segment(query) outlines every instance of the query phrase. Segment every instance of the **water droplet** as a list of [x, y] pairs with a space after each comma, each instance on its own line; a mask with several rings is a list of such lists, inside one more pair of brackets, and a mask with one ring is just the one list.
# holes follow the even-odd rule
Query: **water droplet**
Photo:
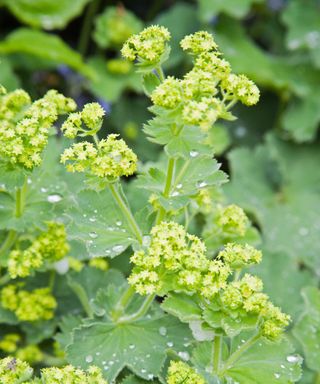
[[104, 370], [106, 371], [110, 368], [108, 366], [104, 366]]
[[86, 355], [85, 361], [88, 363], [92, 363], [93, 361], [93, 356], [92, 355], [88, 355], [87, 357]]
[[159, 328], [159, 331], [160, 335], [165, 336], [167, 334], [167, 330], [165, 326], [164, 328], [163, 326]]
[[96, 221], [96, 217], [90, 217], [89, 220], [91, 222], [95, 222]]
[[174, 344], [172, 343], [174, 342], [167, 342], [167, 346], [171, 348], [171, 346], [172, 348]]
[[147, 378], [150, 380], [152, 380], [154, 377], [154, 375], [152, 374], [148, 374]]
[[178, 191], [174, 191], [171, 193], [171, 197], [175, 197], [179, 195], [179, 192]]
[[122, 221], [118, 220], [117, 222], [116, 220], [116, 225], [119, 226], [121, 226], [122, 225]]
[[122, 245], [117, 245], [112, 248], [112, 250], [115, 252], [120, 253], [126, 248]]
[[99, 356], [100, 354], [100, 352], [96, 352], [96, 355]]
[[151, 241], [151, 237], [147, 235], [145, 236], [143, 236], [143, 240], [142, 242], [143, 246], [147, 246], [146, 247], [150, 245]]
[[91, 232], [90, 231], [89, 236], [94, 239], [98, 237], [98, 234], [95, 232]]
[[179, 357], [184, 360], [187, 361], [190, 359], [190, 356], [188, 352], [186, 351], [181, 351], [179, 352], [178, 353]]
[[130, 344], [129, 347], [129, 349], [133, 350], [135, 347], [135, 345], [134, 344]]
[[238, 126], [235, 130], [235, 135], [240, 138], [244, 137], [246, 135], [247, 131], [247, 129], [243, 126]]
[[275, 378], [278, 379], [279, 379], [281, 375], [278, 373], [274, 373]]
[[50, 194], [47, 198], [48, 202], [52, 203], [56, 203], [61, 201], [62, 200], [62, 196], [58, 194]]
[[291, 355], [287, 356], [286, 360], [290, 363], [297, 363], [299, 361], [299, 357], [296, 355]]
[[285, 369], [285, 365], [281, 364], [280, 367], [283, 369]]
[[142, 368], [141, 371], [142, 374], [146, 373], [146, 369]]
[[190, 151], [189, 155], [190, 153], [190, 157], [194, 158], [198, 156], [199, 154], [199, 152], [193, 150], [191, 151]]
[[182, 184], [180, 182], [176, 187], [176, 189], [181, 189], [182, 188]]
[[48, 191], [47, 188], [41, 187], [41, 189], [40, 189], [42, 193], [46, 193]]
[[203, 188], [207, 186], [207, 183], [204, 181], [199, 181], [199, 183], [198, 181], [196, 185], [197, 187], [198, 188]]
[[110, 360], [108, 364], [111, 366], [114, 365], [114, 361], [112, 360]]
[[302, 236], [304, 236], [308, 235], [309, 231], [307, 228], [303, 227], [302, 226], [299, 230], [299, 234]]

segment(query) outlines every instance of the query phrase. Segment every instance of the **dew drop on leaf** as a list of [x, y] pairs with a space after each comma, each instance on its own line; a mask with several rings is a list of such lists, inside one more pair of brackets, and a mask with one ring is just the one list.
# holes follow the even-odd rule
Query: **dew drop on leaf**
[[111, 249], [115, 252], [121, 252], [126, 248], [122, 245], [117, 245], [115, 246]]
[[274, 373], [275, 378], [278, 379], [279, 379], [281, 375], [278, 373]]
[[165, 336], [167, 334], [167, 330], [165, 326], [164, 328], [163, 326], [159, 328], [159, 331], [160, 335]]
[[199, 183], [198, 181], [196, 185], [197, 187], [198, 188], [203, 188], [207, 186], [207, 183], [204, 181], [199, 181]]
[[92, 239], [94, 239], [98, 237], [98, 234], [95, 232], [90, 232], [89, 235]]
[[297, 363], [299, 361], [299, 357], [296, 355], [291, 355], [287, 356], [286, 360], [290, 363]]
[[62, 196], [58, 194], [50, 194], [47, 198], [48, 202], [52, 203], [56, 203], [61, 201], [62, 200]]
[[88, 363], [92, 363], [93, 361], [93, 356], [92, 355], [88, 355], [87, 357], [86, 355], [85, 361]]
[[190, 153], [190, 157], [194, 158], [198, 156], [199, 154], [199, 152], [195, 151], [191, 150], [193, 151], [190, 151], [189, 155]]

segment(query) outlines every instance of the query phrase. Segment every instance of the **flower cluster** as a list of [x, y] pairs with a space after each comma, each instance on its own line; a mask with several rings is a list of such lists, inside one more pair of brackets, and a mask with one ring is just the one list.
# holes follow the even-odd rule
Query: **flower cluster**
[[206, 382], [203, 377], [198, 374], [194, 369], [185, 363], [181, 361], [171, 361], [168, 371], [167, 384], [205, 384]]
[[4, 308], [14, 312], [18, 319], [22, 321], [27, 321], [48, 320], [52, 318], [55, 312], [53, 312], [57, 305], [55, 298], [52, 295], [49, 288], [38, 288], [31, 291], [20, 289], [21, 285], [15, 285], [11, 284], [3, 288], [1, 292], [1, 303]]
[[121, 51], [122, 55], [128, 60], [133, 61], [136, 59], [141, 62], [153, 63], [156, 64], [160, 63], [162, 58], [166, 51], [167, 47], [167, 43], [170, 39], [170, 32], [164, 27], [155, 25], [144, 29], [143, 31], [138, 34], [131, 36], [125, 43]]
[[251, 265], [260, 263], [262, 259], [262, 252], [247, 244], [228, 243], [223, 250], [219, 253], [217, 257], [222, 260], [233, 268], [237, 269], [246, 267]]
[[137, 292], [143, 295], [159, 292], [164, 292], [167, 288], [164, 283], [170, 277], [172, 289], [176, 288], [183, 289], [187, 291], [195, 291], [207, 298], [213, 297], [221, 288], [225, 287], [227, 278], [231, 272], [230, 268], [220, 260], [208, 260], [205, 255], [206, 249], [204, 243], [197, 237], [186, 232], [184, 227], [174, 222], [164, 222], [154, 227], [151, 232], [152, 237], [148, 251], [140, 250], [135, 252], [131, 259], [135, 266], [128, 280], [131, 285], [135, 288]]
[[222, 305], [233, 313], [233, 317], [236, 316], [240, 317], [244, 314], [255, 315], [260, 319], [261, 325], [261, 335], [270, 340], [275, 340], [281, 336], [285, 328], [289, 323], [291, 317], [281, 312], [280, 308], [273, 305], [266, 294], [262, 293], [263, 285], [262, 281], [258, 278], [249, 274], [245, 274], [242, 279], [228, 284], [221, 296]]
[[0, 97], [0, 140], [2, 144], [0, 148], [0, 157], [9, 162], [23, 167], [29, 169], [33, 168], [41, 163], [41, 155], [48, 141], [49, 130], [60, 114], [64, 114], [75, 109], [76, 105], [73, 100], [65, 97], [54, 90], [48, 91], [44, 97], [32, 103], [29, 95], [24, 90], [17, 90]]
[[[99, 103], [92, 102], [94, 103], [87, 103], [84, 107], [81, 112], [77, 112], [71, 113], [62, 125], [61, 129], [65, 136], [69, 138], [75, 138], [78, 134], [83, 135], [88, 135], [96, 133], [101, 127], [105, 113], [104, 109], [103, 109]], [[84, 124], [87, 128], [87, 129], [82, 125]]]
[[110, 134], [107, 138], [100, 141], [95, 145], [86, 141], [74, 144], [73, 146], [65, 150], [61, 157], [61, 162], [65, 164], [66, 163], [67, 170], [71, 172], [88, 172], [88, 174], [100, 177], [105, 177], [112, 181], [122, 176], [128, 176], [133, 174], [136, 169], [137, 157], [122, 139], [117, 139], [118, 134]]
[[25, 277], [31, 274], [32, 270], [39, 268], [46, 262], [54, 262], [63, 258], [68, 252], [70, 248], [67, 241], [65, 228], [63, 224], [52, 222], [47, 223], [48, 230], [40, 234], [32, 243], [29, 247], [23, 250], [18, 249], [10, 252], [8, 263], [8, 271], [11, 278], [21, 277]]
[[215, 123], [218, 118], [230, 119], [234, 118], [229, 110], [237, 101], [241, 101], [243, 104], [250, 105], [256, 104], [259, 98], [259, 91], [253, 82], [243, 75], [236, 75], [231, 73], [231, 66], [225, 59], [221, 58], [221, 54], [217, 49], [218, 47], [211, 34], [204, 31], [199, 31], [192, 35], [186, 36], [181, 42], [182, 48], [194, 55], [194, 65], [191, 71], [186, 74], [183, 79], [177, 79], [172, 77], [168, 77], [151, 93], [151, 98], [154, 104], [167, 110], [174, 110], [177, 115], [177, 122], [181, 125], [181, 121], [186, 125], [196, 125], [206, 132]]
[[0, 349], [9, 354], [11, 354], [17, 350], [17, 345], [20, 340], [21, 340], [21, 336], [19, 334], [13, 333], [8, 333], [10, 334], [6, 334], [0, 342]]
[[15, 358], [11, 357], [7, 357], [0, 360], [0, 375], [2, 383], [12, 384], [21, 383], [26, 381], [30, 379], [33, 373], [33, 370], [27, 363]]
[[103, 377], [101, 371], [98, 367], [92, 366], [86, 371], [74, 367], [70, 365], [68, 365], [62, 368], [46, 368], [41, 370], [41, 377], [42, 381], [46, 384], [63, 384], [67, 383], [74, 384], [107, 384], [107, 381]]
[[249, 225], [249, 220], [242, 208], [234, 204], [219, 209], [218, 214], [216, 220], [217, 225], [220, 227], [224, 234], [229, 235], [240, 236], [244, 236], [247, 229]]

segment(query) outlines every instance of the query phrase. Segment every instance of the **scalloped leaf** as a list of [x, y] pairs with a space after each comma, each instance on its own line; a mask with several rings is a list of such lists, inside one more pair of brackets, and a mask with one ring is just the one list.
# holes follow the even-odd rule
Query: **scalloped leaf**
[[21, 21], [33, 27], [41, 27], [48, 30], [59, 28], [60, 29], [64, 28], [70, 20], [81, 14], [86, 4], [92, 0], [61, 0], [54, 2], [50, 0], [17, 0], [13, 1], [9, 0], [3, 0], [3, 4], [7, 6], [10, 11]]
[[58, 64], [64, 64], [77, 71], [90, 79], [95, 79], [96, 75], [94, 70], [85, 64], [82, 59], [80, 54], [73, 50], [67, 45], [58, 36], [39, 31], [26, 28], [20, 28], [15, 30], [0, 42], [0, 53], [6, 54], [19, 53], [29, 54], [41, 58], [46, 59]]
[[114, 257], [124, 252], [125, 249], [136, 242], [127, 223], [125, 218], [114, 201], [109, 189], [98, 192], [91, 190], [83, 190], [77, 195], [75, 203], [71, 206], [66, 215], [70, 220], [70, 225], [67, 230], [70, 238], [83, 242], [86, 246], [87, 251], [90, 257], [96, 257], [103, 256]]
[[181, 293], [177, 294], [175, 293], [170, 293], [165, 299], [162, 303], [161, 308], [168, 313], [179, 318], [183, 322], [188, 322], [192, 321], [201, 320], [202, 316], [202, 312], [199, 306], [195, 297], [185, 294]]
[[293, 332], [294, 335], [298, 340], [302, 346], [306, 361], [306, 365], [311, 369], [320, 372], [320, 355], [319, 351], [320, 347], [320, 292], [318, 288], [314, 287], [306, 287], [302, 290], [302, 294], [305, 304], [305, 309], [294, 327]]

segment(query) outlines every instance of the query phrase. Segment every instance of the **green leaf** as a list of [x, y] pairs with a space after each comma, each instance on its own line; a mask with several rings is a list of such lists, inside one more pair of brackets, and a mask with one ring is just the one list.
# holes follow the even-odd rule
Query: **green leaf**
[[84, 63], [79, 53], [73, 50], [67, 45], [57, 36], [52, 34], [48, 34], [43, 32], [26, 28], [17, 29], [0, 42], [0, 53], [4, 54], [21, 53], [29, 54], [40, 58], [50, 60], [58, 64], [64, 64], [86, 76], [91, 79], [95, 79], [96, 75], [94, 70]]
[[[306, 0], [303, 2], [295, 0], [291, 0], [282, 14], [282, 19], [288, 28], [286, 37], [287, 47], [292, 50], [305, 50], [309, 51], [312, 60], [315, 66], [320, 67], [320, 8], [318, 3], [313, 0]], [[301, 22], [301, 17], [303, 17], [303, 22]]]
[[63, 317], [59, 325], [60, 332], [55, 335], [55, 339], [60, 345], [62, 349], [65, 349], [68, 345], [72, 343], [72, 333], [73, 329], [74, 329], [81, 325], [82, 320], [80, 316], [72, 315], [68, 315], [64, 317]]
[[4, 86], [8, 91], [12, 91], [20, 87], [20, 81], [18, 77], [15, 74], [12, 67], [10, 61], [6, 58], [1, 56], [0, 61], [0, 84]]
[[308, 265], [314, 270], [319, 270], [320, 266], [318, 254], [318, 240], [320, 209], [320, 200], [319, 187], [320, 183], [317, 165], [320, 160], [318, 145], [293, 145], [269, 136], [267, 145], [259, 147], [253, 151], [244, 148], [235, 150], [230, 153], [231, 181], [225, 189], [230, 200], [252, 213], [261, 228], [265, 247], [275, 252], [281, 253], [286, 252], [298, 263], [300, 262]]
[[[252, 346], [241, 354], [239, 358], [230, 365], [222, 365], [222, 377], [228, 380], [232, 379], [232, 382], [236, 382], [248, 384], [275, 384], [279, 383], [284, 384], [290, 383], [298, 381], [301, 375], [301, 364], [302, 360], [300, 356], [296, 355], [292, 355], [292, 346], [285, 338], [278, 343], [272, 343], [261, 340], [257, 342]], [[208, 383], [219, 383], [208, 373], [208, 369], [211, 365], [211, 353], [212, 347], [210, 343], [206, 342], [196, 347], [193, 353], [192, 360], [201, 373], [208, 381]], [[238, 337], [233, 340], [233, 348], [231, 352], [237, 351], [246, 341], [242, 337]], [[289, 362], [291, 355], [295, 357], [294, 361]], [[223, 364], [226, 364], [225, 357]]]
[[293, 331], [294, 336], [297, 338], [302, 346], [306, 361], [307, 366], [311, 369], [320, 372], [320, 356], [319, 352], [320, 344], [320, 292], [318, 288], [314, 287], [305, 287], [302, 291], [305, 307], [304, 311], [295, 325]]
[[153, 72], [145, 74], [142, 78], [144, 91], [149, 97], [154, 90], [160, 83], [160, 81], [158, 77], [153, 73], [151, 73]]
[[51, 0], [17, 0], [13, 1], [7, 0], [3, 0], [3, 4], [7, 6], [10, 11], [21, 21], [33, 27], [43, 28], [49, 30], [58, 28], [63, 29], [68, 23], [71, 20], [77, 16], [80, 15], [85, 6], [90, 0], [74, 0], [70, 1], [66, 0], [60, 0], [56, 2], [52, 2]]
[[158, 314], [141, 319], [132, 323], [117, 324], [105, 321], [104, 323], [96, 322], [84, 325], [74, 331], [73, 340], [72, 344], [67, 347], [67, 353], [68, 359], [72, 364], [86, 368], [93, 364], [101, 368], [105, 376], [108, 380], [113, 381], [124, 368], [127, 367], [138, 376], [143, 378], [149, 380], [158, 375], [165, 361], [166, 355], [166, 350], [170, 347], [177, 351], [185, 351], [187, 347], [183, 346], [190, 340], [190, 332], [187, 326], [182, 325], [178, 320], [170, 316]]
[[264, 0], [240, 0], [242, 1], [234, 0], [225, 1], [221, 0], [198, 0], [200, 17], [204, 22], [209, 22], [216, 16], [220, 13], [225, 13], [236, 18], [241, 18], [245, 16], [249, 11], [253, 3], [260, 3]]
[[73, 206], [68, 210], [67, 215], [71, 222], [68, 228], [68, 233], [71, 239], [79, 240], [85, 244], [90, 257], [103, 256], [114, 257], [122, 253], [127, 247], [136, 242], [127, 223], [125, 218], [114, 201], [109, 189], [99, 192], [91, 190], [84, 190], [79, 193]]
[[180, 293], [179, 294], [171, 293], [165, 299], [161, 305], [162, 309], [172, 315], [179, 318], [183, 322], [188, 322], [192, 321], [201, 320], [202, 312], [200, 308], [196, 298], [192, 296], [186, 294]]
[[0, 305], [0, 324], [7, 324], [14, 325], [19, 323], [18, 319], [17, 318], [13, 312], [8, 310], [4, 308]]
[[[144, 380], [133, 375], [129, 375], [131, 376], [127, 376], [122, 382], [121, 380], [121, 384], [147, 384], [150, 382], [145, 380]], [[152, 382], [154, 382], [153, 380]]]
[[121, 94], [124, 90], [129, 89], [134, 90], [138, 92], [142, 90], [141, 85], [140, 75], [136, 73], [133, 69], [127, 74], [116, 74], [109, 72], [107, 68], [107, 64], [106, 60], [100, 57], [93, 57], [88, 60], [88, 65], [93, 72], [95, 73], [95, 77], [92, 82], [88, 83], [88, 88], [98, 97], [110, 102], [115, 101], [119, 98]]

